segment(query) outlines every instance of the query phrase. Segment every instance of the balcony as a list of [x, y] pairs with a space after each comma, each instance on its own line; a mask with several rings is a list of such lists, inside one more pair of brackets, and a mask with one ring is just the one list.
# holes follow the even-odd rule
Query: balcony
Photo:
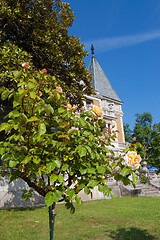
[[115, 115], [113, 111], [109, 111], [105, 109], [103, 110], [104, 116], [105, 117], [111, 117], [115, 118]]

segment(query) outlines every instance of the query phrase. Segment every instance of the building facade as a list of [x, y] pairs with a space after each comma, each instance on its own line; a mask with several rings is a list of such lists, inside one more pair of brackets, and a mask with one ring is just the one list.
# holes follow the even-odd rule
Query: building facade
[[84, 105], [87, 111], [88, 110], [93, 109], [94, 106], [99, 106], [103, 111], [103, 119], [106, 121], [108, 129], [112, 129], [117, 130], [116, 139], [114, 143], [115, 147], [114, 149], [115, 155], [118, 155], [125, 147], [125, 141], [123, 123], [122, 116], [123, 118], [122, 106], [123, 102], [122, 102], [109, 81], [94, 55], [94, 51], [93, 44], [91, 48], [92, 52], [92, 57], [89, 66], [88, 70], [92, 75], [92, 86], [95, 91], [95, 94], [90, 96], [85, 95], [85, 98]]

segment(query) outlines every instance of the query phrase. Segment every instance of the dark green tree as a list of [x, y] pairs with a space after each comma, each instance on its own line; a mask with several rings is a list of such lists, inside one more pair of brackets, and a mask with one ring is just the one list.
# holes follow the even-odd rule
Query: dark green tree
[[[91, 77], [86, 68], [83, 59], [87, 54], [87, 52], [83, 50], [84, 45], [80, 43], [80, 39], [68, 34], [68, 28], [72, 26], [74, 19], [73, 12], [68, 3], [63, 3], [59, 0], [0, 0], [0, 44], [2, 45], [8, 41], [13, 43], [27, 52], [31, 54], [34, 66], [38, 69], [46, 68], [51, 75], [54, 76], [61, 81], [61, 85], [66, 92], [70, 92], [72, 95], [72, 101], [77, 104], [81, 105], [82, 103], [83, 89], [85, 89], [85, 93], [90, 94], [93, 92], [90, 82]], [[83, 87], [79, 84], [82, 79], [85, 85]]]
[[143, 151], [141, 148], [141, 156], [147, 160], [149, 159], [151, 150], [151, 144], [155, 139], [157, 135], [158, 131], [158, 128], [154, 126], [156, 126], [157, 125], [153, 125], [153, 119], [151, 113], [147, 112], [142, 113], [144, 114], [136, 114], [136, 121], [135, 126], [133, 131], [133, 135], [136, 137], [136, 141], [140, 143], [143, 147]]
[[131, 130], [129, 125], [127, 122], [125, 125], [124, 123], [124, 128], [125, 140], [126, 142], [131, 143], [132, 142], [133, 134], [132, 130]]
[[148, 162], [150, 166], [158, 168], [160, 171], [160, 123], [158, 124], [154, 124], [154, 128], [156, 132], [156, 134], [153, 141], [152, 141], [148, 150], [149, 154], [149, 158]]

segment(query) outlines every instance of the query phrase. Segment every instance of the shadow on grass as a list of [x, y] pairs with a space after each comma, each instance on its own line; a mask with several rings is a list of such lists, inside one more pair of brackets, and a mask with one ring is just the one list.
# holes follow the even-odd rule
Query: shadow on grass
[[118, 231], [111, 231], [109, 232], [109, 236], [111, 239], [118, 240], [158, 240], [158, 239], [154, 237], [155, 236], [149, 234], [147, 230], [143, 229], [135, 228], [127, 228], [129, 229], [124, 228], [120, 228], [118, 229], [116, 230]]

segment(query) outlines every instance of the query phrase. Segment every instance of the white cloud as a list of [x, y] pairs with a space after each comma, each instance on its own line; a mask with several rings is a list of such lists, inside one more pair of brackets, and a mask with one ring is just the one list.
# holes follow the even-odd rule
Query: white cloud
[[160, 37], [160, 30], [155, 31], [149, 32], [148, 32], [140, 34], [124, 36], [116, 37], [112, 37], [99, 39], [85, 42], [86, 47], [87, 51], [90, 47], [92, 43], [96, 49], [96, 52], [108, 51], [113, 49], [120, 48], [124, 47], [141, 43], [155, 39], [159, 39]]

